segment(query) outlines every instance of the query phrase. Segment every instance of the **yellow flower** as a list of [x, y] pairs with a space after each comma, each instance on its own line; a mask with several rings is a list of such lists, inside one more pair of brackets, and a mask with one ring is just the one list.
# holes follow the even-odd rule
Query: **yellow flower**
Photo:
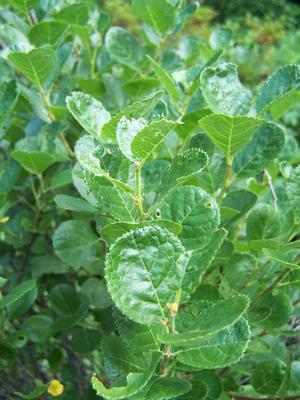
[[62, 394], [64, 390], [64, 386], [60, 381], [56, 379], [52, 379], [49, 383], [47, 390], [48, 393], [54, 397], [56, 397]]

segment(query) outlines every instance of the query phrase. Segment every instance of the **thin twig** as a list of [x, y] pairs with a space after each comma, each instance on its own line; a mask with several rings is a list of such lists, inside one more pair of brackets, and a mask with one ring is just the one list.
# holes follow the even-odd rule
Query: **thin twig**
[[273, 185], [273, 181], [271, 176], [267, 170], [265, 168], [264, 173], [264, 175], [267, 177], [268, 183], [271, 193], [273, 201], [273, 206], [275, 211], [277, 212], [278, 210], [277, 201], [278, 203], [278, 198]]

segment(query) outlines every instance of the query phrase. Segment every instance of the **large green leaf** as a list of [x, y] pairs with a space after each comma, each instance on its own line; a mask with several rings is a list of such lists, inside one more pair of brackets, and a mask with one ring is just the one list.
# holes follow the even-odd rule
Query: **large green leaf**
[[14, 7], [24, 14], [27, 15], [32, 8], [34, 8], [35, 4], [36, 4], [36, 0], [9, 0], [9, 3]]
[[300, 89], [300, 69], [298, 65], [287, 65], [279, 69], [272, 75], [268, 79], [261, 88], [257, 96], [256, 105], [257, 112], [261, 114], [266, 111], [270, 111], [274, 118], [278, 118], [289, 108], [295, 103], [299, 101], [299, 95], [293, 98], [295, 91]]
[[144, 118], [134, 119], [127, 119], [124, 115], [120, 120], [117, 126], [116, 132], [116, 136], [118, 144], [120, 149], [126, 158], [127, 157], [130, 161], [136, 161], [131, 149], [131, 145], [134, 138], [138, 133], [140, 131], [147, 126], [147, 122]]
[[201, 119], [199, 123], [200, 126], [208, 136], [223, 152], [227, 158], [230, 158], [243, 149], [250, 140], [257, 128], [263, 124], [263, 121], [252, 117], [240, 116], [229, 116], [217, 114], [211, 114]]
[[200, 249], [205, 247], [211, 239], [220, 222], [219, 208], [215, 200], [201, 188], [193, 186], [184, 186], [173, 189], [163, 200], [160, 205], [160, 215], [162, 219], [171, 220], [182, 225], [182, 230], [179, 237], [186, 249]]
[[204, 370], [193, 375], [191, 382], [192, 384], [192, 390], [185, 395], [180, 397], [178, 400], [193, 400], [197, 399], [202, 400], [214, 400], [218, 399], [221, 394], [222, 390], [222, 383], [220, 378], [214, 371], [208, 370]]
[[8, 59], [13, 63], [15, 67], [19, 70], [30, 80], [38, 85], [42, 85], [47, 79], [55, 67], [56, 63], [56, 55], [54, 50], [50, 46], [47, 46], [35, 49], [34, 49], [27, 53], [20, 52], [10, 53]]
[[97, 211], [97, 209], [83, 199], [77, 197], [66, 195], [61, 195], [56, 195], [54, 199], [56, 204], [60, 207], [66, 210], [69, 210], [74, 212], [91, 213], [95, 214]]
[[179, 289], [184, 273], [180, 260], [180, 257], [184, 250], [178, 238], [165, 229], [158, 227], [145, 227], [125, 234], [112, 246], [107, 258], [105, 273], [108, 285], [108, 289], [114, 302], [121, 311], [136, 322], [148, 325], [152, 323], [167, 319], [167, 311], [166, 304], [175, 300], [176, 291]]
[[252, 98], [251, 92], [241, 84], [238, 78], [236, 65], [229, 63], [222, 63], [215, 66], [213, 65], [206, 68], [204, 70], [201, 74], [201, 88], [205, 99], [209, 107], [215, 113], [231, 115], [240, 115], [247, 114], [250, 109]]
[[284, 145], [285, 137], [283, 129], [274, 124], [264, 124], [256, 130], [251, 140], [236, 156], [233, 163], [233, 169], [235, 173], [242, 177], [248, 177], [253, 176], [264, 169], [273, 160], [279, 155]]
[[238, 295], [210, 304], [204, 301], [192, 304], [179, 313], [176, 319], [176, 329], [177, 333], [174, 334], [166, 333], [159, 336], [162, 342], [177, 346], [191, 347], [198, 344], [200, 340], [207, 339], [232, 325], [240, 319], [246, 311], [249, 305], [248, 297], [242, 295]]
[[223, 368], [234, 363], [238, 362], [243, 355], [246, 349], [250, 339], [250, 330], [247, 322], [243, 317], [233, 325], [221, 331], [211, 338], [197, 344], [197, 348], [182, 351], [177, 358], [181, 363], [189, 365], [198, 369], [208, 369]]
[[178, 185], [184, 184], [184, 182], [200, 173], [208, 164], [208, 157], [206, 153], [201, 150], [197, 148], [191, 148], [175, 156], [170, 165], [166, 170], [163, 175], [160, 183], [157, 189], [157, 197], [160, 199], [169, 192], [168, 191]]
[[143, 372], [132, 372], [128, 374], [127, 379], [127, 386], [123, 386], [107, 389], [102, 383], [99, 379], [94, 376], [92, 379], [92, 386], [96, 391], [98, 395], [103, 396], [108, 400], [119, 399], [123, 399], [133, 395], [137, 393], [143, 389], [151, 378], [154, 373], [160, 358], [161, 353], [157, 352], [152, 352], [148, 364]]
[[124, 64], [135, 70], [139, 70], [143, 59], [144, 54], [142, 49], [139, 43], [126, 29], [119, 27], [114, 27], [110, 28], [106, 34], [105, 39], [105, 45], [112, 59], [122, 64]]
[[100, 136], [102, 128], [111, 118], [110, 114], [104, 107], [101, 102], [88, 95], [80, 92], [74, 92], [66, 98], [66, 103], [69, 110], [74, 117], [87, 132], [96, 137]]
[[53, 241], [54, 251], [63, 262], [76, 268], [86, 265], [96, 260], [97, 260], [98, 242], [98, 238], [88, 223], [83, 221], [70, 220], [62, 223], [55, 231], [53, 237]]
[[247, 223], [246, 230], [248, 240], [272, 239], [278, 237], [280, 233], [280, 217], [278, 213], [269, 205], [265, 204], [260, 204], [252, 210], [247, 219]]
[[174, 21], [175, 15], [175, 10], [167, 0], [132, 0], [133, 9], [137, 16], [144, 22], [148, 25], [152, 27], [158, 34], [164, 33], [171, 29]]
[[54, 14], [54, 18], [58, 20], [64, 21], [70, 23], [68, 24], [77, 25], [77, 26], [78, 31], [80, 26], [86, 26], [89, 16], [89, 6], [92, 4], [89, 2], [80, 2], [82, 3], [77, 3], [69, 5], [61, 9], [56, 13]]
[[11, 80], [1, 85], [0, 104], [0, 122], [1, 122], [9, 115], [16, 105], [19, 97], [19, 91], [15, 80]]
[[170, 76], [168, 72], [163, 69], [157, 62], [148, 55], [146, 56], [149, 60], [153, 69], [155, 74], [161, 83], [163, 85], [174, 101], [174, 102], [178, 102], [179, 101], [181, 96], [181, 92], [179, 88], [176, 84], [172, 77]]
[[29, 33], [29, 38], [31, 42], [36, 46], [40, 46], [48, 44], [48, 45], [53, 46], [57, 45], [64, 34], [66, 34], [68, 30], [68, 25], [62, 21], [42, 21], [42, 22], [35, 24], [31, 29]]

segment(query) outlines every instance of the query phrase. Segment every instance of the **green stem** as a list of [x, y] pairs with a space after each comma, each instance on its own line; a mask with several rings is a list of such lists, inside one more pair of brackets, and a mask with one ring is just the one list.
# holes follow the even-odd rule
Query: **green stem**
[[135, 173], [136, 183], [135, 200], [135, 204], [139, 211], [140, 215], [140, 219], [142, 220], [145, 218], [145, 214], [143, 209], [142, 198], [142, 193], [141, 174], [141, 170], [142, 166], [141, 162], [137, 162], [135, 165]]
[[218, 202], [221, 203], [224, 197], [231, 182], [232, 174], [232, 165], [233, 161], [232, 157], [229, 156], [227, 159], [225, 175], [224, 180], [224, 184], [221, 192], [218, 198]]

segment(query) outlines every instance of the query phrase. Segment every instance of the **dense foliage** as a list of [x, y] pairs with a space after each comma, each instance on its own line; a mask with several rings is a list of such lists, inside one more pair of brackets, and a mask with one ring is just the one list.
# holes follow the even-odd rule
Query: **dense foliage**
[[115, 0], [100, 8], [97, 1], [37, 0], [0, 0], [0, 41], [1, 45], [0, 140], [0, 399], [45, 399], [53, 396], [62, 399], [195, 400], [277, 398], [283, 399], [300, 398], [300, 355], [299, 342], [300, 294], [300, 156], [299, 141], [300, 113], [300, 32], [284, 19], [274, 22], [267, 16], [262, 20], [249, 14], [242, 19], [230, 17], [221, 26], [217, 22], [217, 11], [194, 2], [174, 0], [134, 0], [130, 3]]

